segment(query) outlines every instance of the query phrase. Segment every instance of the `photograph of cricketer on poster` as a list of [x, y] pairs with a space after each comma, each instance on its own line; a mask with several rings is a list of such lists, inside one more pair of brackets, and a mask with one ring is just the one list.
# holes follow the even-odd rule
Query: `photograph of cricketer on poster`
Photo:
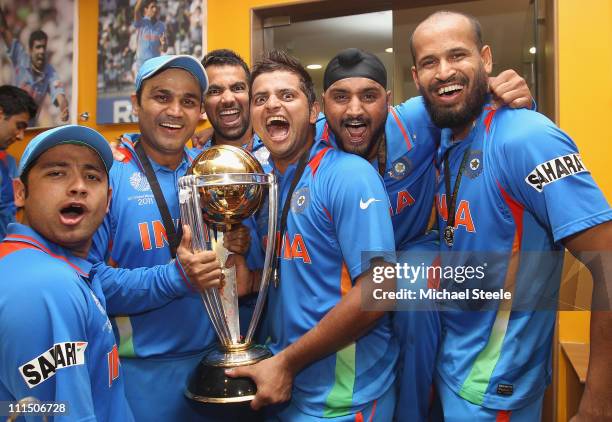
[[205, 49], [203, 23], [206, 17], [206, 0], [99, 0], [98, 61], [97, 94], [97, 124], [132, 122], [136, 120], [131, 111], [130, 96], [133, 90], [135, 76], [141, 64], [153, 57], [166, 54], [186, 54], [201, 58]]
[[75, 11], [75, 0], [0, 0], [0, 85], [14, 85], [28, 92], [34, 99], [38, 107], [38, 113], [30, 123], [29, 127], [46, 127], [64, 124], [70, 121], [72, 104], [73, 82], [76, 83], [76, 70], [73, 64], [73, 50]]

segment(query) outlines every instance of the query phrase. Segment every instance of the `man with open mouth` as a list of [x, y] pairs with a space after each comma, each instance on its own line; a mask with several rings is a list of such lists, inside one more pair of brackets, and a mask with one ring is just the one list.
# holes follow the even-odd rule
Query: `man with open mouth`
[[[49, 94], [51, 103], [59, 108], [61, 121], [66, 123], [69, 119], [69, 105], [63, 84], [53, 66], [49, 63], [47, 55], [48, 37], [44, 31], [39, 29], [32, 32], [28, 39], [29, 54], [19, 40], [6, 25], [4, 17], [0, 12], [0, 35], [8, 47], [8, 53], [16, 68], [15, 85], [23, 89], [32, 96], [39, 107], [43, 104], [46, 95]], [[31, 120], [32, 125], [37, 126], [37, 116]]]
[[[24, 224], [15, 223], [9, 224], [7, 237], [0, 245], [0, 272], [2, 276], [0, 302], [0, 401], [13, 402], [34, 396], [41, 401], [54, 402], [53, 416], [67, 415], [76, 420], [131, 421], [133, 416], [125, 399], [123, 375], [114, 334], [106, 313], [106, 298], [101, 285], [115, 279], [114, 289], [119, 296], [132, 296], [131, 301], [137, 301], [142, 309], [157, 308], [175, 297], [182, 297], [192, 291], [219, 285], [221, 271], [212, 252], [191, 253], [186, 239], [180, 246], [178, 258], [189, 266], [183, 267], [178, 260], [165, 266], [132, 270], [114, 269], [101, 262], [93, 264], [87, 261], [93, 235], [104, 219], [111, 197], [108, 174], [113, 162], [110, 148], [102, 135], [92, 129], [75, 125], [66, 125], [41, 133], [28, 144], [21, 159], [15, 186], [16, 205], [24, 210]], [[186, 280], [183, 269], [191, 276], [205, 267], [204, 273]]]
[[[431, 121], [421, 97], [414, 98], [391, 108], [390, 93], [387, 89], [387, 75], [383, 63], [373, 54], [354, 48], [348, 48], [332, 58], [325, 70], [323, 100], [325, 116], [320, 116], [317, 122], [317, 134], [343, 150], [366, 158], [383, 178], [389, 199], [395, 238], [396, 250], [406, 252], [399, 255], [410, 260], [405, 263], [414, 265], [432, 264], [438, 249], [437, 232], [427, 233], [434, 202], [435, 174], [434, 155], [440, 140], [440, 130]], [[399, 340], [400, 352], [398, 378], [400, 399], [397, 404], [396, 419], [400, 421], [425, 421], [429, 412], [435, 359], [440, 331], [438, 316], [433, 307], [424, 301], [412, 307], [415, 312], [395, 312], [393, 320], [394, 329]], [[524, 80], [513, 71], [506, 71], [491, 80], [491, 89], [511, 106], [531, 105], [531, 96]], [[407, 287], [417, 292], [435, 280], [422, 279], [417, 283], [397, 286]], [[411, 309], [398, 303], [397, 311]]]
[[[389, 315], [383, 312], [361, 310], [361, 291], [371, 285], [371, 265], [382, 265], [394, 248], [392, 228], [383, 184], [373, 168], [359, 157], [336, 150], [323, 140], [315, 140], [315, 127], [318, 111], [312, 80], [301, 64], [294, 58], [282, 52], [272, 51], [253, 67], [251, 82], [251, 118], [253, 126], [270, 152], [270, 163], [279, 181], [279, 239], [284, 239], [279, 247], [277, 287], [270, 287], [265, 322], [270, 340], [267, 344], [275, 356], [251, 366], [230, 370], [227, 375], [251, 377], [257, 384], [258, 391], [250, 406], [257, 408], [268, 405], [265, 410], [273, 420], [319, 420], [331, 417], [338, 421], [369, 420], [376, 412], [376, 419], [391, 420], [395, 402], [394, 373], [398, 347], [392, 336]], [[262, 245], [266, 217], [260, 213], [258, 219], [259, 239], [252, 244]], [[372, 255], [362, 261], [361, 249]]]

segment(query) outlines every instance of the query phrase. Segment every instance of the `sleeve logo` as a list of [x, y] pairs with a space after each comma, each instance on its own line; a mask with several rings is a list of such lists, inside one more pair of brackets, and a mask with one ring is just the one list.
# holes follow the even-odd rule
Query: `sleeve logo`
[[35, 387], [53, 376], [60, 369], [72, 366], [83, 365], [85, 362], [85, 353], [88, 343], [81, 341], [69, 342], [57, 343], [43, 353], [23, 365], [19, 367], [19, 371], [29, 388]]
[[581, 159], [580, 155], [576, 153], [558, 157], [538, 165], [534, 169], [525, 179], [526, 183], [532, 187], [538, 192], [542, 192], [543, 188], [547, 185], [569, 176], [584, 172], [588, 172]]

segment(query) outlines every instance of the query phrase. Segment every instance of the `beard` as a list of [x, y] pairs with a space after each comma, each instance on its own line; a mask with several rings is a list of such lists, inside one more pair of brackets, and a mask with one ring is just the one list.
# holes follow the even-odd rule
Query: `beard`
[[[465, 101], [457, 107], [452, 108], [436, 105], [432, 99], [442, 83], [433, 85], [427, 90], [421, 85], [419, 90], [424, 100], [426, 108], [434, 124], [440, 128], [459, 128], [468, 125], [480, 115], [487, 101], [488, 87], [488, 77], [482, 65], [476, 73], [471, 90], [467, 93]], [[444, 84], [455, 82], [460, 83], [464, 86], [468, 86], [468, 80], [463, 76], [459, 75], [450, 80], [443, 81]]]
[[373, 129], [371, 137], [361, 145], [355, 145], [344, 139], [340, 136], [342, 128], [349, 122], [358, 120], [363, 122], [368, 125], [372, 124], [372, 120], [356, 119], [343, 119], [340, 124], [340, 128], [335, 130], [328, 120], [329, 127], [335, 138], [339, 149], [345, 152], [354, 154], [368, 160], [372, 157], [374, 151], [379, 146], [381, 137], [385, 130], [386, 118], [387, 114], [385, 114], [378, 126]]
[[234, 141], [239, 139], [243, 137], [247, 131], [249, 127], [249, 121], [241, 116], [240, 126], [233, 128], [224, 128], [220, 123], [220, 119], [218, 120], [211, 118], [209, 118], [212, 126], [215, 132], [220, 134], [223, 138], [230, 141]]

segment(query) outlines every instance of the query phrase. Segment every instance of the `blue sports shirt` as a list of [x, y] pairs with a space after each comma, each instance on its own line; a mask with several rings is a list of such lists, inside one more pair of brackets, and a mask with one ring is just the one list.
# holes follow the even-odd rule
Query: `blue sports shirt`
[[133, 419], [125, 397], [117, 346], [105, 309], [105, 300], [99, 284], [90, 276], [91, 264], [71, 254], [66, 250], [47, 241], [30, 228], [19, 224], [10, 224], [8, 235], [0, 245], [0, 268], [2, 293], [0, 297], [0, 401], [14, 401], [32, 395], [42, 401], [67, 401], [70, 420], [129, 421]]
[[442, 165], [437, 198], [440, 232], [446, 227], [447, 214], [443, 157], [448, 153], [452, 188], [466, 150], [467, 163], [464, 169], [456, 201], [454, 245], [450, 247], [441, 239], [442, 265], [485, 265], [484, 278], [467, 280], [462, 283], [445, 280], [442, 287], [459, 291], [476, 288], [494, 292], [502, 288], [512, 293], [512, 299], [486, 303], [493, 308], [483, 308], [474, 300], [465, 303], [466, 308], [441, 313], [443, 335], [437, 368], [439, 377], [459, 395], [470, 402], [489, 408], [511, 410], [526, 406], [542, 394], [551, 378], [552, 341], [556, 312], [554, 307], [540, 308], [537, 300], [558, 289], [563, 261], [563, 238], [612, 219], [612, 211], [581, 159], [574, 142], [543, 115], [529, 110], [502, 108], [496, 111], [486, 106], [467, 138], [458, 142], [452, 142], [450, 130], [444, 130], [438, 157]]
[[[336, 150], [324, 141], [317, 141], [312, 148], [308, 164], [292, 195], [283, 245], [278, 248], [281, 258], [281, 281], [278, 287], [270, 286], [265, 324], [269, 337], [268, 346], [276, 354], [298, 339], [317, 324], [342, 298], [352, 287], [354, 282], [369, 266], [369, 262], [362, 262], [361, 250], [374, 252], [374, 256], [387, 256], [394, 248], [394, 237], [388, 209], [388, 202], [381, 179], [367, 162], [359, 157]], [[390, 318], [385, 314], [369, 332], [345, 348], [323, 359], [314, 362], [297, 374], [293, 384], [292, 401], [305, 413], [320, 417], [333, 417], [355, 413], [385, 393], [393, 384], [395, 377], [394, 368], [397, 360], [398, 346], [392, 334]], [[279, 184], [279, 210], [287, 199], [289, 188], [297, 167], [294, 163], [282, 175], [274, 168]], [[256, 218], [260, 242], [264, 242], [267, 231], [267, 202]]]
[[16, 209], [14, 202], [14, 197], [12, 181], [17, 175], [15, 159], [5, 151], [0, 151], [0, 240], [5, 237], [8, 224], [15, 221]]
[[[387, 153], [383, 179], [389, 199], [397, 250], [405, 249], [408, 243], [425, 233], [434, 203], [436, 184], [435, 156], [441, 132], [431, 121], [421, 97], [416, 97], [396, 106], [390, 107], [385, 125], [385, 132]], [[334, 134], [330, 129], [323, 114], [317, 119], [317, 136], [336, 145]], [[378, 170], [378, 163], [376, 158], [370, 163]]]
[[[110, 209], [101, 227], [95, 234], [91, 254], [93, 261], [105, 261], [114, 266], [122, 268], [149, 267], [170, 262], [171, 255], [161, 217], [152, 192], [134, 149], [134, 142], [139, 141], [139, 135], [124, 135], [119, 148], [126, 158], [122, 161], [115, 162], [109, 174], [109, 178], [113, 193]], [[107, 307], [118, 332], [120, 356], [128, 357], [154, 357], [158, 356], [173, 357], [201, 352], [215, 340], [214, 332], [199, 295], [193, 294], [172, 301], [153, 310], [143, 312], [133, 300], [115, 295], [107, 298]], [[184, 160], [174, 171], [150, 161], [155, 172], [173, 220], [178, 223], [180, 216], [177, 188], [179, 177], [183, 176], [196, 153], [185, 150]], [[102, 284], [105, 294], [109, 295], [116, 286], [103, 279]]]
[[165, 24], [157, 19], [154, 23], [149, 17], [144, 17], [133, 22], [133, 26], [137, 29], [137, 46], [136, 57], [137, 65], [140, 66], [146, 61], [151, 58], [156, 57], [161, 55], [161, 45], [160, 38], [165, 32]]
[[51, 103], [54, 104], [59, 94], [65, 94], [64, 86], [54, 68], [48, 62], [41, 73], [33, 72], [31, 68], [31, 59], [21, 43], [17, 40], [13, 40], [9, 50], [9, 54], [15, 66], [15, 85], [20, 88], [25, 90], [35, 101], [37, 105], [41, 105], [47, 92], [51, 98]]

